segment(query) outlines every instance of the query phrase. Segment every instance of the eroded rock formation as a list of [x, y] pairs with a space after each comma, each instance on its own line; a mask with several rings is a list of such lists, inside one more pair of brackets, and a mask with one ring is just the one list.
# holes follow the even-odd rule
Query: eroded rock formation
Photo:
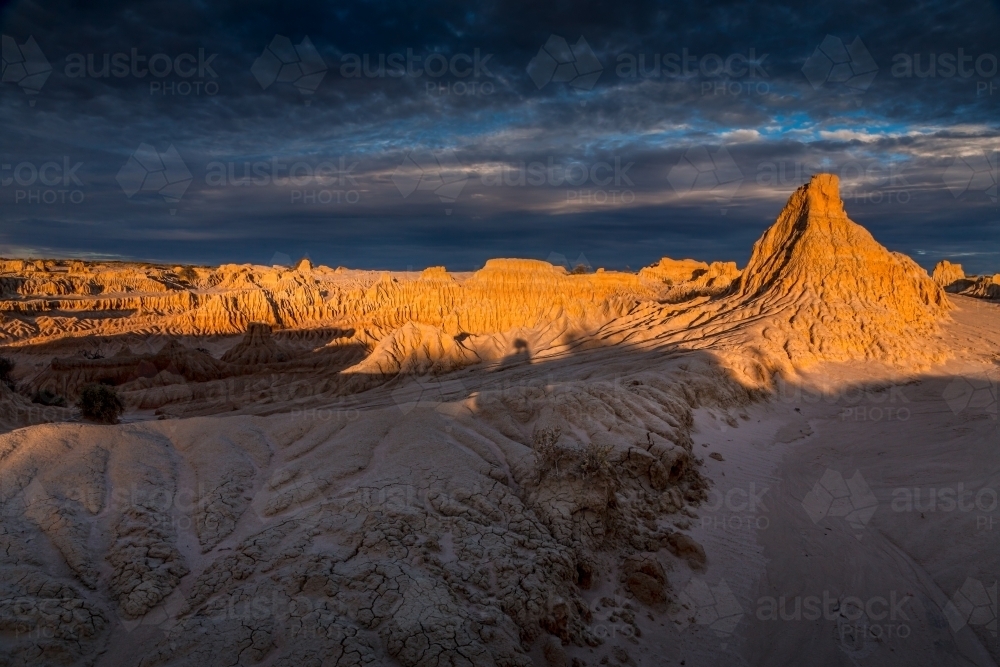
[[[637, 612], [662, 619], [677, 599], [672, 573], [704, 571], [706, 552], [686, 531], [707, 490], [692, 436], [696, 410], [737, 428], [749, 403], [767, 398], [776, 377], [822, 361], [868, 360], [913, 366], [944, 358], [936, 330], [950, 308], [942, 288], [908, 258], [883, 248], [842, 210], [835, 176], [819, 176], [793, 194], [775, 224], [756, 242], [749, 265], [665, 260], [636, 274], [609, 272], [575, 275], [541, 261], [497, 259], [473, 274], [451, 274], [439, 266], [417, 274], [332, 270], [303, 260], [295, 267], [163, 267], [129, 264], [7, 260], [2, 267], [4, 353], [15, 360], [14, 391], [0, 384], [0, 424], [8, 429], [27, 423], [21, 414], [42, 388], [71, 400], [89, 382], [113, 384], [128, 402], [130, 423], [108, 426], [74, 423], [44, 424], [0, 434], [0, 646], [12, 664], [92, 664], [98, 656], [128, 648], [127, 665], [213, 664], [221, 655], [238, 664], [437, 665], [531, 665], [533, 649], [557, 665], [573, 647], [601, 647], [593, 622], [595, 590], [613, 590], [596, 598], [623, 623], [637, 629]], [[77, 420], [74, 408], [59, 407], [46, 421]]]
[[954, 264], [946, 260], [942, 260], [935, 265], [932, 276], [935, 282], [943, 288], [946, 289], [954, 284], [965, 280], [965, 273], [960, 264]]
[[980, 276], [967, 276], [960, 265], [951, 263], [947, 260], [943, 260], [934, 267], [934, 278], [946, 291], [984, 299], [1000, 299], [1000, 274]]

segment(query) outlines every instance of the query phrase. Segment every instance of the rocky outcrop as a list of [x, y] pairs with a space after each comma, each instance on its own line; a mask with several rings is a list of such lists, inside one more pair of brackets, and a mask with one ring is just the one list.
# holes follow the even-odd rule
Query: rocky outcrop
[[[944, 356], [936, 329], [951, 307], [940, 285], [909, 259], [886, 249], [846, 216], [835, 177], [821, 174], [793, 194], [776, 221], [756, 243], [747, 267], [665, 259], [637, 273], [574, 274], [539, 260], [496, 259], [472, 274], [451, 274], [442, 266], [411, 274], [332, 270], [303, 261], [293, 268], [228, 265], [216, 268], [45, 261], [0, 263], [5, 353], [15, 358], [17, 394], [0, 384], [0, 601], [17, 600], [21, 615], [0, 614], [0, 650], [15, 663], [94, 664], [109, 655], [140, 665], [211, 664], [224, 655], [246, 664], [530, 666], [541, 656], [555, 665], [603, 650], [597, 607], [638, 638], [637, 616], [660, 624], [682, 595], [671, 584], [703, 575], [713, 562], [689, 530], [708, 489], [694, 441], [695, 415], [737, 429], [749, 403], [767, 398], [775, 376], [826, 361], [871, 361], [911, 369]], [[136, 422], [103, 427], [70, 423], [19, 428], [32, 391], [45, 387], [67, 399], [91, 381], [115, 385]], [[616, 644], [611, 652], [618, 664], [631, 664], [629, 654]], [[55, 419], [74, 420], [73, 408], [53, 408]]]
[[741, 277], [737, 303], [743, 314], [766, 313], [769, 326], [761, 332], [764, 339], [779, 340], [794, 363], [814, 358], [835, 361], [866, 358], [893, 362], [921, 358], [929, 361], [943, 358], [943, 351], [930, 343], [939, 321], [952, 308], [943, 291], [910, 257], [889, 251], [877, 242], [868, 231], [848, 218], [839, 195], [839, 181], [835, 175], [820, 174], [794, 192], [776, 221], [754, 245], [751, 257]]
[[959, 264], [953, 264], [946, 260], [942, 260], [934, 267], [933, 276], [934, 280], [948, 292], [984, 299], [1000, 299], [1000, 274], [980, 276], [967, 276]]
[[244, 339], [221, 356], [221, 361], [228, 363], [248, 365], [256, 365], [276, 363], [287, 361], [290, 355], [279, 347], [272, 337], [272, 330], [270, 325], [262, 323], [252, 323], [248, 326]]
[[1000, 274], [995, 274], [991, 276], [983, 276], [979, 277], [970, 285], [961, 291], [960, 294], [986, 299], [1000, 299]]
[[942, 260], [935, 265], [932, 276], [934, 281], [940, 286], [946, 290], [956, 284], [965, 281], [966, 277], [961, 265], [959, 264], [953, 264], [947, 260]]
[[690, 259], [680, 260], [675, 260], [668, 258], [663, 258], [656, 264], [639, 270], [640, 277], [655, 280], [659, 280], [672, 285], [680, 283], [693, 282], [702, 282], [709, 285], [720, 278], [731, 282], [740, 274], [734, 262], [714, 262], [710, 264]]
[[668, 287], [661, 295], [661, 300], [668, 301], [673, 303], [686, 301], [699, 296], [715, 296], [727, 293], [741, 273], [737, 268], [735, 262], [714, 262], [710, 264], [689, 259], [679, 260], [664, 258], [657, 264], [641, 269], [639, 273], [640, 278], [661, 282]]
[[[665, 519], [704, 497], [704, 484], [694, 467], [689, 434], [693, 395], [703, 409], [750, 399], [737, 385], [709, 382], [687, 388], [658, 372], [641, 372], [627, 386], [611, 381], [564, 382], [556, 396], [542, 383], [482, 392], [445, 420], [437, 410], [384, 408], [367, 411], [364, 417], [304, 418], [302, 414], [161, 421], [111, 427], [48, 427], [0, 436], [2, 529], [8, 540], [0, 554], [0, 597], [17, 596], [24, 609], [63, 614], [57, 626], [75, 630], [27, 639], [0, 637], [7, 654], [28, 655], [32, 645], [45, 652], [51, 664], [87, 664], [101, 653], [132, 645], [138, 666], [211, 661], [213, 655], [248, 655], [255, 661], [289, 666], [318, 658], [340, 665], [531, 665], [531, 645], [550, 637], [567, 646], [596, 647], [604, 642], [581, 591], [620, 570], [626, 607], [642, 605], [659, 615], [672, 594], [663, 562], [672, 570], [685, 565], [670, 558], [679, 534]], [[69, 612], [45, 606], [56, 595]], [[42, 627], [54, 619], [21, 617]], [[29, 542], [40, 543], [42, 550], [22, 549]]]
[[[607, 271], [578, 275], [538, 260], [494, 259], [473, 274], [453, 275], [443, 267], [431, 267], [418, 274], [336, 270], [302, 261], [294, 269], [227, 264], [216, 268], [113, 263], [7, 261], [1, 264], [0, 335], [22, 355], [25, 392], [29, 395], [43, 388], [71, 400], [85, 383], [105, 382], [121, 387], [132, 405], [202, 414], [219, 409], [261, 409], [267, 396], [302, 397], [363, 391], [400, 374], [440, 374], [476, 364], [503, 367], [617, 341], [653, 341], [686, 349], [712, 349], [732, 360], [731, 368], [750, 383], [815, 362], [865, 359], [896, 363], [933, 363], [945, 354], [934, 339], [937, 323], [951, 307], [939, 283], [961, 272], [956, 265], [940, 265], [934, 281], [908, 257], [888, 251], [846, 215], [835, 176], [819, 175], [793, 193], [781, 214], [755, 245], [748, 266], [741, 273], [733, 263], [664, 259], [636, 274]], [[968, 284], [963, 293], [992, 299], [998, 288], [991, 278]], [[107, 341], [105, 358], [78, 354], [91, 341]], [[159, 350], [141, 351], [142, 341], [161, 340], [168, 345]], [[286, 348], [275, 336], [288, 332], [302, 341]], [[213, 340], [211, 354], [201, 340]]]

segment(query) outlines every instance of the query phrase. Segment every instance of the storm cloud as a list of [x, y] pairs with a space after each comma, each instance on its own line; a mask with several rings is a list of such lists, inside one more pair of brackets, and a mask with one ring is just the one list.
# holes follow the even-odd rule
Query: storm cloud
[[1000, 5], [996, 2], [867, 3], [841, 1], [801, 5], [697, 3], [374, 3], [11, 3], [3, 8], [2, 143], [0, 147], [0, 255], [116, 257], [175, 262], [270, 262], [285, 256], [361, 268], [476, 268], [491, 256], [586, 258], [594, 266], [635, 269], [664, 256], [745, 262], [752, 243], [773, 220], [788, 194], [817, 170], [840, 174], [847, 212], [891, 249], [908, 253], [927, 267], [943, 257], [962, 262], [970, 272], [1000, 271], [997, 152], [1000, 147], [1000, 81], [997, 70]]

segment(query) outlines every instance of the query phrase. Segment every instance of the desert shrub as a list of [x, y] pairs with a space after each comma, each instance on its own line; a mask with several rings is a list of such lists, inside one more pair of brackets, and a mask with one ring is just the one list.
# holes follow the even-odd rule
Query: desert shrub
[[586, 274], [590, 271], [587, 266], [583, 264], [578, 264], [572, 269], [571, 274], [578, 275]]
[[178, 274], [180, 278], [188, 282], [193, 284], [197, 282], [199, 277], [197, 271], [191, 266], [183, 266]]
[[555, 468], [558, 473], [558, 459], [560, 458], [561, 452], [556, 443], [561, 435], [561, 428], [557, 427], [545, 427], [536, 429], [533, 435], [533, 448], [537, 454], [538, 460], [539, 473]]
[[16, 363], [8, 357], [0, 357], [0, 381], [5, 385], [12, 390], [15, 390], [16, 384], [11, 375]]
[[83, 416], [88, 419], [102, 423], [109, 424], [117, 423], [119, 418], [125, 411], [124, 404], [113, 387], [101, 384], [91, 384], [83, 388], [77, 404]]
[[536, 429], [533, 434], [532, 448], [536, 453], [536, 463], [539, 479], [553, 471], [557, 476], [563, 472], [579, 478], [616, 485], [617, 477], [614, 467], [613, 456], [614, 448], [610, 445], [604, 445], [591, 442], [582, 450], [558, 444], [562, 432], [559, 427], [542, 427]]
[[35, 393], [32, 399], [33, 402], [48, 406], [65, 407], [66, 401], [64, 397], [53, 392], [48, 389], [41, 389]]
[[588, 444], [584, 451], [579, 467], [581, 475], [585, 478], [600, 478], [609, 479], [613, 477], [614, 472], [611, 460], [611, 454], [614, 448], [610, 445], [600, 445], [592, 442]]

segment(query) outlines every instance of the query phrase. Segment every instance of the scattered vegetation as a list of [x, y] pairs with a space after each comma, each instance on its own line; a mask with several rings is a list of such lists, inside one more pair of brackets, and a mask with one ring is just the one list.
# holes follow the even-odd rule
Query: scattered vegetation
[[537, 467], [539, 476], [554, 470], [557, 476], [560, 472], [560, 462], [566, 463], [569, 467], [563, 467], [567, 471], [573, 471], [584, 479], [614, 481], [615, 474], [612, 458], [613, 449], [612, 445], [602, 445], [591, 442], [581, 451], [557, 444], [561, 435], [561, 427], [545, 427], [536, 429], [533, 435], [533, 448], [537, 456]]
[[584, 451], [582, 459], [579, 466], [581, 474], [584, 478], [598, 478], [609, 479], [613, 477], [614, 472], [611, 460], [611, 454], [614, 448], [610, 445], [601, 445], [592, 442], [587, 445]]
[[558, 474], [558, 461], [562, 452], [556, 443], [561, 435], [561, 428], [557, 427], [543, 427], [535, 430], [533, 437], [533, 446], [538, 458], [538, 469], [540, 473], [554, 468]]
[[12, 390], [16, 390], [16, 384], [11, 375], [16, 363], [8, 357], [0, 357], [0, 381], [5, 385]]
[[56, 394], [48, 389], [42, 389], [34, 393], [32, 400], [33, 402], [48, 406], [62, 407], [66, 407], [66, 400], [63, 396]]
[[192, 284], [196, 283], [198, 280], [198, 273], [193, 266], [182, 266], [178, 274], [180, 278]]
[[87, 419], [101, 423], [110, 424], [117, 423], [120, 417], [125, 411], [125, 406], [114, 387], [101, 384], [92, 384], [84, 387], [77, 404], [83, 416]]

